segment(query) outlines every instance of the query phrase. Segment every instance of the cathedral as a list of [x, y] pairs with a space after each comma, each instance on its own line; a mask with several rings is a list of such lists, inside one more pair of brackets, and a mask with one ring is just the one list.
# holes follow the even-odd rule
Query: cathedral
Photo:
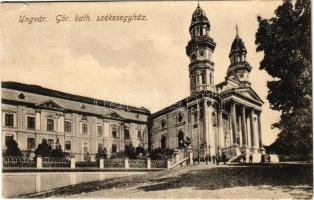
[[109, 156], [132, 146], [148, 149], [162, 148], [179, 149], [187, 146], [193, 150], [194, 157], [203, 158], [207, 155], [214, 155], [224, 153], [230, 158], [235, 157], [241, 154], [259, 153], [263, 152], [261, 117], [261, 107], [263, 102], [251, 87], [249, 76], [252, 68], [246, 60], [247, 51], [243, 41], [237, 33], [231, 46], [229, 57], [230, 63], [223, 82], [215, 84], [214, 77], [215, 64], [212, 59], [216, 44], [214, 40], [210, 35], [210, 23], [203, 9], [199, 5], [193, 13], [189, 31], [191, 38], [186, 47], [186, 53], [190, 61], [188, 68], [190, 81], [190, 95], [183, 99], [155, 113], [151, 113], [148, 109], [114, 103], [66, 93], [38, 86], [12, 82], [2, 82], [2, 149], [6, 150], [6, 142], [12, 135], [24, 153], [33, 152], [44, 138], [53, 147], [57, 140], [66, 152], [74, 156], [79, 160], [83, 160], [84, 154], [88, 153], [94, 157], [99, 148], [107, 148]]
[[188, 43], [186, 49], [186, 53], [190, 60], [189, 68], [190, 88], [190, 96], [170, 106], [152, 114], [151, 141], [152, 148], [169, 148], [174, 149], [179, 147], [184, 147], [187, 140], [191, 142], [190, 146], [193, 150], [195, 156], [203, 157], [207, 155], [214, 155], [224, 153], [229, 157], [234, 157], [241, 154], [260, 153], [264, 150], [263, 148], [261, 118], [261, 108], [263, 101], [251, 87], [249, 76], [252, 68], [246, 60], [247, 51], [243, 41], [237, 33], [231, 45], [229, 56], [230, 63], [226, 73], [225, 81], [215, 84], [214, 79], [214, 74], [215, 64], [212, 59], [216, 44], [210, 34], [210, 23], [203, 9], [198, 5], [192, 16], [191, 24], [189, 28], [191, 39]]

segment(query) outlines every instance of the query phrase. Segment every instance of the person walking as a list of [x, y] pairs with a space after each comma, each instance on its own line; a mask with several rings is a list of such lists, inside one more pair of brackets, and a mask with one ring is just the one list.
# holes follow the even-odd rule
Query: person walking
[[261, 163], [264, 164], [265, 162], [265, 155], [263, 153], [261, 156]]
[[213, 164], [215, 164], [216, 158], [215, 154], [214, 156], [213, 154], [212, 159]]
[[222, 154], [222, 160], [224, 163], [225, 166], [226, 164], [226, 155], [224, 151]]
[[216, 158], [216, 165], [219, 165], [220, 159], [221, 159], [219, 155], [217, 155]]
[[243, 158], [243, 164], [246, 164], [246, 154], [244, 154], [242, 160]]
[[253, 158], [252, 152], [251, 154], [250, 152], [249, 159], [249, 163], [252, 164]]
[[271, 157], [269, 153], [267, 156], [268, 165], [269, 164], [271, 163]]

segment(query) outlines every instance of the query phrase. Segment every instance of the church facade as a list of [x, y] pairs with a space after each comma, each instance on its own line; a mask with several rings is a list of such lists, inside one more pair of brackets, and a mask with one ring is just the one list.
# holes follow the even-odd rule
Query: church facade
[[194, 156], [201, 156], [221, 154], [223, 152], [229, 157], [237, 156], [241, 154], [256, 153], [263, 151], [262, 131], [261, 122], [261, 107], [263, 103], [261, 99], [251, 87], [249, 76], [252, 68], [246, 60], [247, 51], [244, 43], [237, 33], [231, 47], [229, 56], [230, 64], [226, 73], [225, 81], [215, 85], [214, 78], [214, 71], [215, 67], [212, 58], [216, 45], [212, 37], [210, 37], [210, 23], [204, 11], [199, 5], [192, 15], [191, 24], [189, 28], [191, 38], [186, 48], [186, 53], [190, 60], [189, 68], [190, 88], [190, 96], [168, 107], [157, 112], [152, 115], [152, 137], [151, 142], [152, 148], [175, 148], [184, 146], [187, 140], [191, 141], [190, 147], [194, 150]]
[[252, 68], [246, 60], [247, 51], [243, 41], [237, 33], [232, 44], [229, 56], [230, 64], [227, 70], [225, 80], [221, 83], [215, 85], [214, 78], [215, 65], [212, 59], [216, 44], [210, 34], [210, 23], [204, 11], [198, 6], [193, 14], [189, 31], [191, 38], [186, 48], [186, 53], [190, 60], [188, 68], [190, 80], [190, 95], [183, 99], [153, 114], [145, 108], [139, 108], [106, 101], [98, 101], [91, 98], [70, 94], [38, 86], [12, 82], [2, 82], [2, 149], [5, 150], [7, 138], [13, 135], [22, 151], [33, 151], [45, 138], [52, 147], [58, 139], [65, 152], [75, 155], [78, 160], [82, 160], [86, 151], [95, 156], [99, 147], [106, 147], [109, 154], [121, 151], [131, 145], [135, 147], [141, 146], [146, 149], [163, 148], [169, 148], [174, 149], [184, 147], [188, 140], [195, 156], [215, 155], [223, 152], [230, 158], [245, 153], [257, 153], [263, 151], [261, 117], [263, 101], [251, 87], [249, 76]]

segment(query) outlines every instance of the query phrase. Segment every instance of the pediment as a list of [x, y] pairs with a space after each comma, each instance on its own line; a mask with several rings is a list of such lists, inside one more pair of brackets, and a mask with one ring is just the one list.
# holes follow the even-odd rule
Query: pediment
[[259, 103], [261, 104], [265, 103], [262, 100], [255, 91], [251, 88], [244, 88], [246, 89], [238, 88], [240, 89], [236, 89], [235, 92], [241, 96], [245, 97], [249, 99]]
[[110, 117], [111, 118], [123, 120], [124, 119], [121, 115], [114, 111], [111, 111], [103, 115], [105, 117]]
[[47, 100], [49, 101], [45, 101], [41, 103], [37, 104], [38, 107], [46, 109], [60, 110], [64, 110], [64, 108], [53, 101], [51, 100]]

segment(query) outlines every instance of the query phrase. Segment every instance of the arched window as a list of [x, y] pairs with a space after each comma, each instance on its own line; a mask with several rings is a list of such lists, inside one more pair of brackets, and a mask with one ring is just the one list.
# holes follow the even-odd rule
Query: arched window
[[184, 147], [184, 133], [180, 130], [178, 134], [178, 147], [182, 147], [180, 148]]
[[164, 149], [166, 148], [166, 137], [163, 135], [162, 134], [161, 141], [161, 148]]

